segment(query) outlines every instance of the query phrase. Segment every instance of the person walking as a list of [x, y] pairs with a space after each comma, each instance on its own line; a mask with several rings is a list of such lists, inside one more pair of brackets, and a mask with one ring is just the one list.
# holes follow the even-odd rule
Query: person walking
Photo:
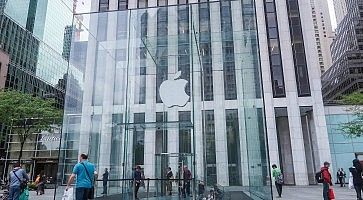
[[283, 175], [281, 171], [277, 166], [278, 165], [274, 164], [272, 166], [272, 175], [274, 179], [276, 188], [277, 189], [278, 197], [276, 198], [281, 198], [282, 192], [283, 179]]
[[182, 167], [179, 164], [178, 169], [178, 170], [176, 174], [176, 179], [177, 179], [176, 181], [178, 185], [178, 196], [181, 196], [183, 193], [183, 183], [181, 179], [182, 179], [183, 173]]
[[135, 199], [138, 199], [138, 192], [141, 185], [142, 179], [142, 175], [141, 168], [140, 166], [136, 166], [134, 174], [135, 194]]
[[332, 180], [331, 173], [329, 171], [330, 163], [326, 161], [325, 163], [324, 161], [324, 165], [321, 169], [321, 174], [323, 181], [323, 199], [325, 200], [329, 200], [329, 190], [332, 186]]
[[39, 175], [39, 179], [37, 185], [37, 195], [43, 195], [45, 193], [45, 189], [46, 177], [44, 173], [44, 171], [41, 171]]
[[69, 189], [71, 184], [73, 183], [75, 178], [76, 178], [76, 200], [86, 200], [93, 196], [94, 190], [94, 180], [97, 175], [96, 169], [94, 164], [88, 161], [88, 155], [84, 153], [82, 153], [79, 158], [79, 163], [78, 163], [74, 166], [73, 171], [71, 175], [68, 180], [66, 190], [68, 190]]
[[185, 199], [187, 195], [189, 197], [191, 193], [190, 190], [190, 182], [192, 178], [192, 176], [191, 172], [186, 165], [185, 165], [183, 169], [183, 196]]
[[102, 176], [103, 186], [103, 192], [100, 194], [105, 194], [106, 196], [107, 192], [107, 188], [109, 176], [108, 168], [105, 168], [105, 171]]
[[345, 182], [346, 174], [343, 168], [340, 168], [337, 173], [337, 178], [339, 182], [340, 186], [341, 187], [345, 187]]
[[357, 200], [362, 200], [363, 181], [363, 177], [362, 179], [363, 173], [363, 167], [358, 159], [355, 159], [351, 162], [353, 162], [353, 166], [350, 168], [349, 169], [350, 173], [350, 177], [354, 178], [353, 179], [353, 185], [356, 192], [357, 198]]
[[27, 174], [23, 168], [22, 170], [20, 163], [16, 163], [14, 166], [14, 169], [10, 172], [9, 177], [9, 193], [8, 200], [19, 200], [20, 196], [23, 191], [21, 190], [25, 189], [26, 185], [26, 184], [29, 180], [29, 178]]
[[171, 167], [168, 167], [166, 175], [167, 183], [166, 182], [167, 188], [167, 192], [169, 192], [169, 196], [173, 195], [172, 194], [172, 185], [173, 173], [171, 169]]

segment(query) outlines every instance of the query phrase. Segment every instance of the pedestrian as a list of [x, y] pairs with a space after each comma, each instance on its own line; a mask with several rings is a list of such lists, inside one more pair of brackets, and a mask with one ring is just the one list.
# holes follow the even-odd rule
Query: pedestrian
[[186, 198], [186, 196], [190, 196], [191, 192], [190, 191], [190, 182], [192, 178], [192, 176], [191, 172], [186, 165], [185, 165], [183, 169], [183, 197]]
[[176, 179], [176, 181], [178, 185], [178, 196], [181, 196], [183, 193], [183, 184], [182, 179], [183, 171], [181, 166], [179, 164], [178, 169], [176, 176], [177, 181]]
[[337, 178], [339, 182], [340, 186], [341, 187], [345, 187], [345, 182], [346, 174], [343, 168], [340, 168], [337, 173]]
[[39, 180], [37, 177], [38, 182], [37, 185], [37, 193], [35, 194], [40, 195], [38, 194], [43, 195], [45, 192], [45, 188], [46, 178], [46, 174], [45, 176], [43, 169], [38, 176], [39, 176]]
[[282, 192], [283, 179], [283, 175], [281, 171], [277, 166], [278, 165], [274, 164], [272, 166], [272, 175], [274, 179], [275, 185], [277, 190], [278, 196], [277, 198], [281, 198]]
[[199, 199], [205, 198], [204, 197], [205, 189], [205, 185], [203, 181], [200, 180], [198, 186], [198, 193]]
[[166, 175], [167, 183], [166, 182], [167, 186], [167, 191], [169, 192], [169, 196], [173, 195], [172, 194], [172, 186], [173, 172], [172, 173], [171, 167], [168, 167]]
[[94, 192], [94, 180], [97, 175], [96, 169], [94, 164], [88, 161], [88, 155], [84, 153], [82, 153], [79, 159], [79, 163], [78, 163], [74, 166], [73, 171], [67, 183], [66, 191], [67, 190], [68, 190], [76, 177], [76, 191], [75, 196], [76, 194], [76, 200], [86, 200], [90, 198], [90, 197], [93, 198]]
[[363, 173], [363, 167], [359, 161], [358, 159], [354, 159], [353, 161], [353, 165], [350, 169], [349, 167], [350, 175], [350, 176], [353, 180], [352, 182], [357, 196], [357, 200], [362, 200], [363, 181], [363, 177], [362, 179]]
[[103, 192], [100, 194], [105, 194], [106, 196], [107, 192], [107, 187], [109, 176], [108, 168], [105, 168], [105, 171], [102, 176], [103, 186]]
[[19, 200], [21, 194], [26, 187], [28, 185], [26, 185], [29, 180], [29, 178], [27, 174], [24, 169], [22, 169], [20, 164], [19, 162], [15, 164], [13, 170], [10, 172], [9, 177], [9, 195], [8, 200]]
[[138, 199], [138, 191], [141, 185], [142, 179], [142, 175], [141, 168], [140, 166], [136, 166], [134, 174], [135, 194], [135, 199]]
[[332, 183], [332, 179], [331, 175], [329, 171], [330, 163], [326, 161], [325, 163], [324, 161], [324, 165], [321, 169], [321, 173], [323, 184], [323, 199], [325, 200], [329, 200], [329, 189], [331, 189], [333, 184]]

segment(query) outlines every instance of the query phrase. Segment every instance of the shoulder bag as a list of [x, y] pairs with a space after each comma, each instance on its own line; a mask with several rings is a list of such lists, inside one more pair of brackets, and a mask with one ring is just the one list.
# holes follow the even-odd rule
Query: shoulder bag
[[25, 191], [24, 190], [27, 186], [27, 182], [23, 180], [22, 180], [16, 175], [16, 171], [12, 171], [16, 178], [19, 180], [20, 186], [21, 191]]
[[89, 174], [89, 173], [84, 163], [81, 163], [84, 167], [87, 175], [91, 183], [91, 189], [90, 187], [87, 195], [89, 200], [90, 199], [94, 199], [94, 185], [90, 175]]

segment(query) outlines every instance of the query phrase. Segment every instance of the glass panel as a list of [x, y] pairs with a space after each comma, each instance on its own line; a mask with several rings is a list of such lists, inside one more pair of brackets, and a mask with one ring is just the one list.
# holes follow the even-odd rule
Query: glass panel
[[[197, 192], [199, 180], [209, 187], [215, 184], [224, 192], [225, 197], [244, 199], [246, 195], [256, 199], [271, 199], [266, 143], [261, 82], [261, 75], [254, 3], [250, 1], [231, 1], [229, 2], [214, 2], [130, 10], [115, 11], [77, 15], [74, 23], [82, 26], [81, 31], [74, 36], [71, 52], [67, 88], [65, 116], [63, 127], [68, 130], [62, 135], [62, 142], [57, 192], [57, 197], [62, 196], [64, 185], [80, 152], [87, 152], [97, 167], [98, 174], [102, 174], [105, 168], [111, 169], [108, 187], [108, 193], [119, 199], [131, 199], [133, 195], [133, 183], [135, 165], [139, 165], [145, 178], [145, 188], [140, 188], [138, 196], [141, 198], [165, 196], [167, 185], [166, 169], [171, 167], [177, 182], [184, 185], [185, 171], [180, 170], [184, 164], [190, 171], [190, 192], [193, 197], [205, 194]], [[96, 186], [96, 195], [101, 197], [102, 183]], [[172, 196], [178, 196], [176, 186], [172, 191]], [[274, 59], [273, 64], [279, 65], [282, 60]], [[84, 55], [84, 61], [80, 61], [78, 55]], [[244, 19], [234, 21], [238, 15]], [[86, 48], [79, 48], [80, 44], [85, 44]], [[100, 175], [98, 181], [103, 181]]]

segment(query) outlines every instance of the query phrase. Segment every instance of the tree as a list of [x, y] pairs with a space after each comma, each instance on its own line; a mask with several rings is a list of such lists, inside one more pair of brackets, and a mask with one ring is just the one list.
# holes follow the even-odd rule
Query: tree
[[346, 123], [341, 124], [340, 126], [340, 130], [347, 136], [352, 138], [359, 137], [363, 136], [363, 93], [357, 92], [356, 92], [349, 95], [344, 95], [341, 101], [341, 102], [346, 105], [350, 105], [350, 106], [348, 110], [352, 112], [355, 116], [355, 119]]
[[62, 111], [54, 106], [56, 101], [48, 99], [46, 100], [38, 97], [34, 97], [33, 95], [11, 90], [0, 90], [0, 122], [4, 125], [11, 129], [11, 132], [16, 134], [18, 138], [20, 143], [20, 150], [18, 159], [19, 163], [22, 157], [24, 145], [26, 141], [31, 135], [37, 131], [50, 129], [52, 125], [56, 123], [60, 123], [62, 115]]

